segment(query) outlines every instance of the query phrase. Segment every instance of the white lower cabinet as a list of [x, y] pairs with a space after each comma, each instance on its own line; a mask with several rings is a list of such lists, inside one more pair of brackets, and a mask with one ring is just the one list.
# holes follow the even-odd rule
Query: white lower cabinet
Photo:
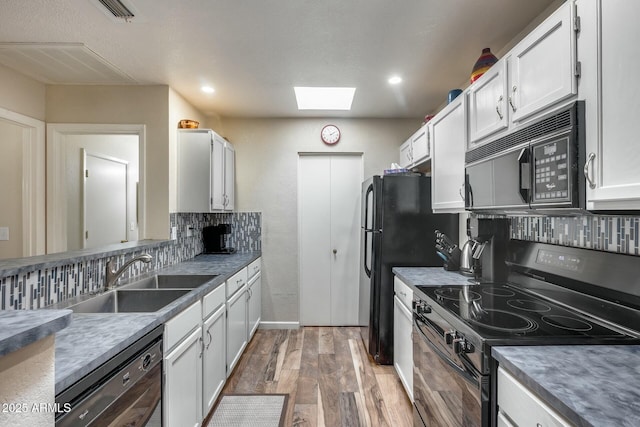
[[394, 282], [394, 289], [395, 293], [394, 300], [394, 366], [399, 377], [411, 401], [413, 402], [413, 343], [412, 339], [413, 321], [413, 316], [410, 308], [413, 296], [411, 289], [399, 279], [395, 277]]
[[571, 424], [530, 390], [502, 368], [498, 368], [498, 398], [499, 416], [498, 425], [511, 427], [518, 426], [523, 426], [568, 427], [573, 425]]
[[203, 416], [205, 417], [212, 408], [226, 381], [226, 307], [223, 303], [214, 314], [204, 321], [203, 326], [203, 333], [204, 345], [202, 367], [203, 378], [202, 391]]
[[248, 266], [248, 274], [249, 278], [248, 283], [248, 301], [247, 305], [248, 325], [248, 342], [252, 338], [260, 324], [261, 316], [261, 259], [260, 257]]
[[230, 376], [242, 353], [247, 343], [247, 285], [244, 285], [234, 294], [227, 300], [227, 346], [226, 351], [227, 373], [227, 377]]
[[163, 399], [164, 425], [168, 427], [177, 426], [199, 427], [202, 420], [201, 412], [200, 387], [202, 377], [201, 372], [201, 342], [202, 330], [199, 326], [183, 341], [164, 358], [164, 392]]

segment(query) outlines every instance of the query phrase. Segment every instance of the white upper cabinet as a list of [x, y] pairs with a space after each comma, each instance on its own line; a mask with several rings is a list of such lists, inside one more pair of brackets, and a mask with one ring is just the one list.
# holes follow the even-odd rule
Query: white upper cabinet
[[578, 92], [578, 79], [581, 67], [577, 60], [576, 35], [580, 26], [576, 17], [575, 1], [571, 0], [565, 3], [545, 20], [521, 41], [468, 89], [469, 103], [468, 125], [469, 129], [469, 140], [467, 150], [471, 150], [500, 136], [497, 134], [510, 132], [519, 126], [530, 122], [555, 109], [575, 100]]
[[400, 167], [410, 168], [418, 165], [428, 160], [430, 153], [430, 138], [428, 125], [424, 124], [421, 128], [416, 131], [407, 141], [400, 146], [399, 153], [400, 154], [399, 163]]
[[466, 126], [466, 101], [467, 95], [463, 94], [449, 104], [429, 122], [432, 138], [432, 207], [434, 212], [447, 213], [463, 212], [465, 208], [464, 194], [465, 174], [465, 149], [467, 137]]
[[508, 124], [508, 102], [506, 93], [507, 77], [506, 61], [501, 61], [496, 64], [484, 74], [477, 84], [471, 86], [468, 93], [469, 101], [469, 136], [470, 148], [472, 148], [474, 143], [496, 132], [507, 128]]
[[574, 2], [569, 0], [512, 49], [508, 58], [509, 78], [508, 99], [512, 122], [520, 122], [544, 110], [561, 101], [577, 95], [577, 79], [579, 71], [576, 60], [576, 37], [577, 25]]
[[232, 145], [222, 137], [214, 133], [211, 154], [211, 210], [234, 210], [235, 163], [235, 152]]
[[197, 212], [202, 213], [210, 211], [210, 164], [209, 160], [213, 135], [212, 130], [178, 130], [177, 151], [178, 158], [177, 171], [177, 212]]
[[616, 0], [578, 0], [577, 5], [581, 23], [581, 29], [578, 39], [578, 55], [582, 68], [579, 92], [580, 98], [585, 100], [586, 151], [584, 171], [587, 178], [586, 194], [587, 210], [640, 210], [640, 120], [640, 105], [637, 101], [639, 91], [637, 72], [640, 65], [640, 57], [635, 53], [634, 43], [640, 39], [640, 28], [637, 23], [637, 18], [640, 14], [640, 2]]

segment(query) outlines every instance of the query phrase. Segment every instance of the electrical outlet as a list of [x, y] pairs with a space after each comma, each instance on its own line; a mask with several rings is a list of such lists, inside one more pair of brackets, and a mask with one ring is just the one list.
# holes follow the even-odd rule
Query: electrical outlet
[[188, 237], [192, 237], [193, 235], [193, 226], [188, 226], [187, 229], [186, 236]]
[[0, 241], [8, 241], [9, 239], [9, 227], [0, 227]]
[[170, 239], [173, 240], [177, 240], [177, 228], [178, 227], [174, 226], [172, 228], [171, 226]]

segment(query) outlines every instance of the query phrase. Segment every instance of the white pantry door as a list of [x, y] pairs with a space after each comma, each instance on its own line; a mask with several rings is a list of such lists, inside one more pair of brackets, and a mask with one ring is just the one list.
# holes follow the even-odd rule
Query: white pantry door
[[90, 248], [115, 243], [119, 243], [127, 240], [127, 169], [128, 165], [126, 161], [99, 154], [92, 154], [83, 150], [85, 154], [84, 203], [84, 248]]
[[329, 326], [358, 325], [360, 230], [360, 209], [361, 185], [363, 177], [362, 154], [328, 155], [309, 155], [301, 154], [299, 158], [298, 171], [299, 269], [300, 285], [300, 324], [310, 326]]

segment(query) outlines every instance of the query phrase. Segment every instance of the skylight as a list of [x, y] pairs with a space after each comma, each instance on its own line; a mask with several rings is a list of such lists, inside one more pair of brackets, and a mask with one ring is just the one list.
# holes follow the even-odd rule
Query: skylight
[[350, 110], [356, 88], [348, 87], [294, 87], [298, 108], [300, 110]]

